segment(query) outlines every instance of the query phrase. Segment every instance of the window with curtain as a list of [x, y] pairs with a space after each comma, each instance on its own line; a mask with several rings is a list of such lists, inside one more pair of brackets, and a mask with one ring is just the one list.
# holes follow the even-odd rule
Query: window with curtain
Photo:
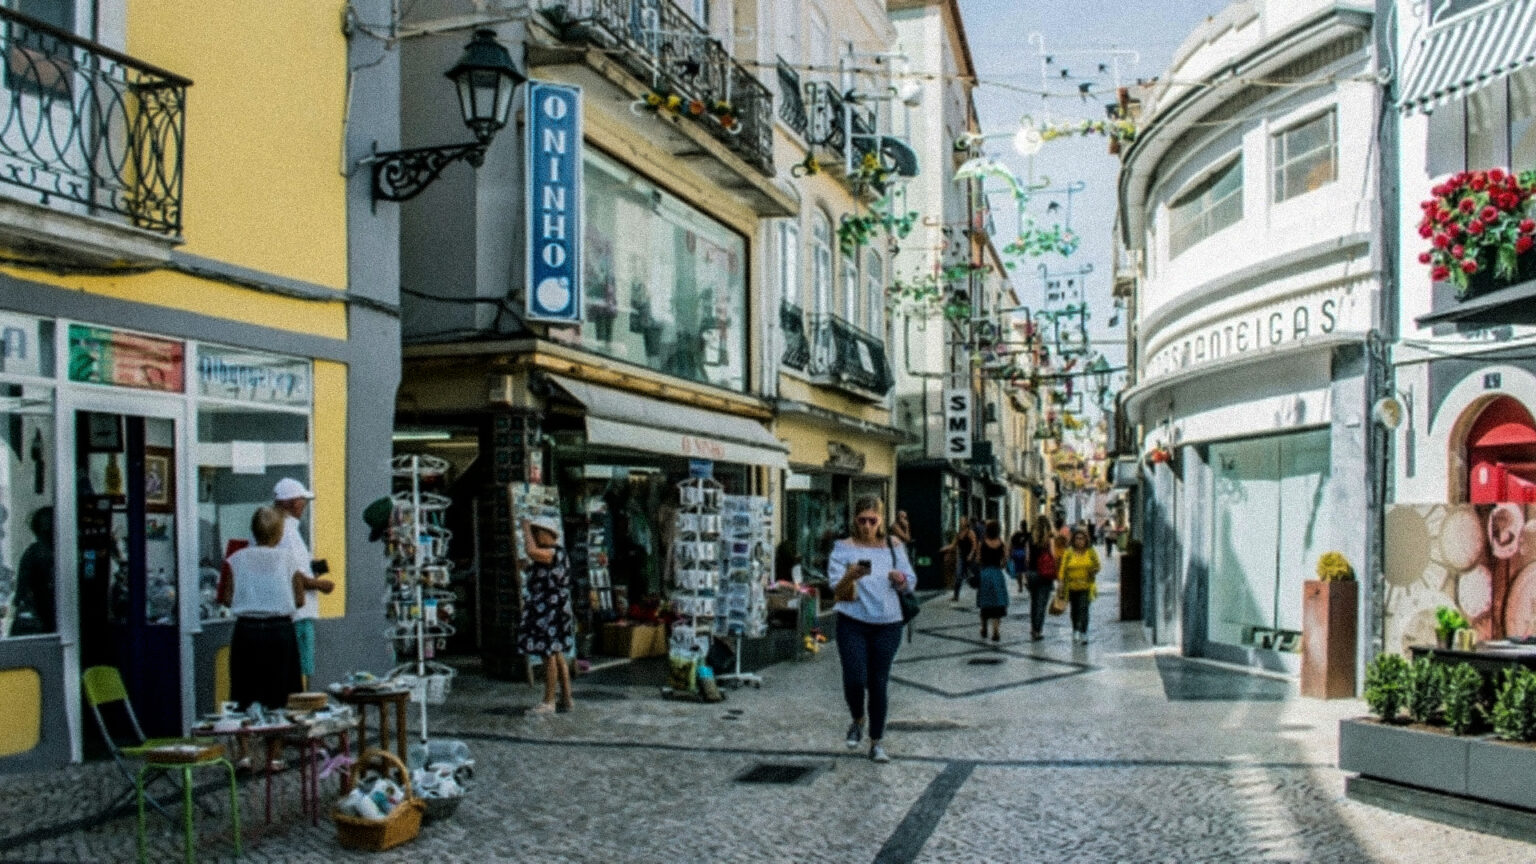
[[826, 315], [830, 310], [831, 305], [832, 253], [832, 232], [830, 219], [822, 212], [818, 210], [813, 212], [812, 240], [813, 312], [817, 315]]
[[1338, 144], [1335, 111], [1330, 111], [1293, 126], [1273, 136], [1271, 151], [1273, 174], [1273, 200], [1277, 203], [1317, 189], [1337, 179]]
[[1242, 158], [1238, 157], [1214, 172], [1176, 200], [1170, 207], [1170, 258], [1175, 257], [1204, 239], [1237, 222], [1242, 218]]
[[778, 224], [777, 243], [779, 282], [783, 301], [799, 308], [803, 303], [799, 254], [800, 234], [798, 224], [792, 219], [785, 219]]

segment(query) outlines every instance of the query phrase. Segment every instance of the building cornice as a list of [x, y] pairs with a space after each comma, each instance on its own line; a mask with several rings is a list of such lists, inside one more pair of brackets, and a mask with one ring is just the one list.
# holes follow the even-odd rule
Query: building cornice
[[1261, 349], [1229, 359], [1214, 361], [1142, 382], [1122, 392], [1121, 402], [1125, 416], [1139, 419], [1146, 402], [1155, 395], [1214, 376], [1234, 374], [1252, 365], [1277, 362], [1354, 345], [1363, 345], [1368, 337], [1364, 332], [1337, 332], [1328, 334], [1306, 337], [1293, 343]]

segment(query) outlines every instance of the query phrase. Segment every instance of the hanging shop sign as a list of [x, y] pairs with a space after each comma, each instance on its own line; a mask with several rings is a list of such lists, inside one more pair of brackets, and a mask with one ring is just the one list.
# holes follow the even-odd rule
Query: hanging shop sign
[[311, 393], [310, 365], [308, 361], [251, 352], [200, 345], [197, 358], [196, 377], [199, 394], [205, 397], [226, 399], [270, 405], [308, 407]]
[[73, 324], [69, 328], [69, 363], [68, 376], [71, 381], [113, 385], [169, 392], [182, 392], [184, 388], [184, 368], [185, 346], [183, 342], [161, 339], [104, 328]]
[[1318, 293], [1298, 300], [1267, 305], [1245, 313], [1197, 326], [1151, 355], [1146, 365], [1144, 380], [1158, 377], [1210, 362], [1227, 359], [1284, 344], [1297, 342], [1310, 336], [1332, 333], [1344, 327], [1356, 326], [1349, 320], [1355, 310], [1345, 291]]
[[828, 450], [828, 457], [823, 466], [829, 469], [856, 472], [863, 472], [866, 466], [867, 458], [865, 454], [841, 442], [830, 440], [827, 444]]
[[966, 460], [971, 459], [972, 449], [971, 422], [972, 417], [971, 404], [971, 393], [968, 387], [944, 390], [945, 444], [944, 458]]
[[582, 272], [580, 251], [583, 218], [581, 88], [545, 82], [529, 82], [527, 156], [527, 270], [526, 317], [531, 320], [576, 323], [582, 320]]
[[53, 347], [53, 324], [31, 316], [0, 312], [0, 373], [9, 373], [39, 376], [52, 375]]

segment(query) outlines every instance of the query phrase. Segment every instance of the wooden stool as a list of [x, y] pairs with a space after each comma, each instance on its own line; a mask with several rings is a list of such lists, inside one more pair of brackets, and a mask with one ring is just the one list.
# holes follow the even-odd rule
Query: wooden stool
[[357, 706], [359, 715], [359, 748], [366, 749], [368, 739], [367, 720], [367, 706], [377, 707], [380, 727], [380, 748], [389, 750], [389, 706], [393, 704], [396, 723], [396, 753], [402, 763], [407, 763], [407, 738], [406, 715], [410, 692], [406, 690], [381, 692], [353, 691], [341, 694], [337, 698], [343, 703]]

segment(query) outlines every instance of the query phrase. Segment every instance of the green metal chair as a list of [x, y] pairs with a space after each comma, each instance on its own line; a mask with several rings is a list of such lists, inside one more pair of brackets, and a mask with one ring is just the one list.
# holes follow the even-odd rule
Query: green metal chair
[[[103, 812], [110, 812], [133, 798], [137, 798], [139, 818], [138, 832], [140, 861], [144, 860], [144, 806], [146, 801], [173, 824], [178, 822], [163, 805], [146, 789], [162, 777], [177, 785], [182, 799], [182, 817], [180, 821], [184, 832], [187, 861], [192, 862], [192, 819], [193, 793], [192, 772], [193, 768], [222, 765], [228, 770], [231, 808], [236, 854], [240, 853], [239, 811], [234, 767], [221, 753], [189, 762], [157, 760], [156, 751], [180, 745], [206, 746], [207, 742], [183, 738], [146, 738], [141, 727], [118, 670], [110, 666], [95, 666], [85, 670], [82, 675], [84, 695], [114, 762], [128, 783], [127, 788], [105, 808]], [[121, 742], [113, 734], [102, 711], [103, 707], [119, 703], [126, 714], [134, 736], [133, 742]], [[140, 764], [136, 772], [130, 764], [130, 760]], [[205, 805], [204, 812], [213, 813]]]

